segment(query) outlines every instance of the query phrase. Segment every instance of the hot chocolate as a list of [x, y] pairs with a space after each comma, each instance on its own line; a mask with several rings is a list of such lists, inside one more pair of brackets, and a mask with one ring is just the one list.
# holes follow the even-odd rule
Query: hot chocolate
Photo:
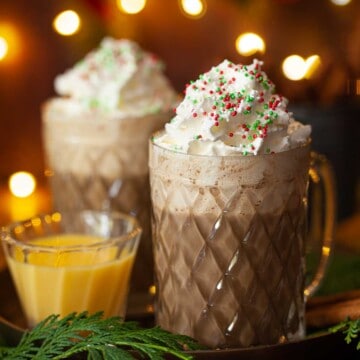
[[272, 344], [303, 337], [305, 331], [304, 316], [304, 252], [306, 232], [306, 194], [309, 160], [309, 146], [303, 147], [278, 154], [247, 157], [232, 156], [225, 158], [184, 155], [153, 145], [150, 155], [151, 181], [154, 221], [154, 247], [157, 281], [158, 300], [156, 310], [157, 321], [164, 329], [189, 335], [212, 347], [243, 347], [261, 344]]
[[148, 138], [152, 132], [162, 127], [170, 118], [178, 97], [163, 72], [163, 65], [156, 56], [143, 50], [135, 43], [127, 39], [117, 40], [105, 37], [98, 48], [88, 54], [72, 68], [55, 78], [55, 88], [59, 96], [48, 100], [42, 108], [43, 124], [43, 134], [46, 162], [51, 175], [50, 179], [55, 209], [62, 211], [77, 211], [82, 209], [117, 210], [135, 215], [139, 218], [143, 233], [134, 267], [131, 285], [131, 292], [146, 292], [153, 283], [153, 268], [150, 223], [150, 203], [148, 179]]
[[165, 131], [155, 134], [150, 145], [150, 178], [153, 209], [153, 233], [157, 294], [156, 320], [158, 324], [168, 330], [192, 336], [210, 347], [241, 347], [279, 343], [304, 336], [304, 258], [308, 173], [310, 162], [310, 127], [296, 122], [286, 108], [287, 100], [276, 93], [273, 84], [262, 70], [262, 63], [256, 60], [249, 66], [239, 65], [225, 60], [187, 86], [183, 102], [177, 107], [175, 116], [165, 127]]

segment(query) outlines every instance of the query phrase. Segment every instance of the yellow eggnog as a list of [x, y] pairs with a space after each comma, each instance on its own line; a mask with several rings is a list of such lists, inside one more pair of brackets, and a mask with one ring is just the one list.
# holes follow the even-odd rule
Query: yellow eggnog
[[[33, 251], [27, 253], [26, 249], [18, 247], [14, 250], [13, 256], [8, 258], [9, 267], [12, 274], [17, 291], [30, 326], [34, 325], [51, 314], [57, 314], [64, 316], [72, 312], [80, 312], [86, 310], [90, 312], [103, 311], [105, 317], [114, 315], [125, 316], [126, 301], [130, 276], [135, 254], [122, 248], [120, 257], [118, 247], [110, 241], [108, 245], [105, 239], [96, 236], [73, 234], [58, 234], [32, 240], [28, 243], [33, 247], [39, 246], [40, 252]], [[45, 247], [49, 251], [44, 251]]]

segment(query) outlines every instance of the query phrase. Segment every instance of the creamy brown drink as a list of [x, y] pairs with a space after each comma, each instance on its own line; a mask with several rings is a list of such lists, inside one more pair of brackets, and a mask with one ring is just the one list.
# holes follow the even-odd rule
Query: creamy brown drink
[[176, 116], [165, 126], [165, 131], [155, 134], [150, 144], [150, 179], [153, 210], [153, 239], [157, 294], [156, 315], [157, 324], [170, 331], [190, 335], [209, 347], [243, 347], [278, 343], [303, 337], [305, 333], [304, 313], [305, 263], [304, 253], [307, 224], [307, 191], [310, 162], [310, 127], [296, 122], [286, 110], [287, 100], [274, 92], [274, 86], [261, 69], [262, 62], [255, 61], [250, 66], [236, 65], [226, 60], [187, 86], [184, 101], [177, 107]]
[[72, 68], [55, 79], [55, 87], [60, 96], [49, 100], [45, 103], [42, 110], [43, 122], [43, 138], [47, 165], [52, 174], [50, 178], [55, 210], [64, 211], [75, 211], [83, 209], [117, 210], [138, 216], [143, 232], [131, 282], [131, 292], [146, 292], [153, 283], [153, 268], [150, 223], [150, 203], [148, 177], [148, 138], [152, 132], [162, 127], [170, 118], [176, 103], [177, 96], [162, 72], [162, 64], [154, 55], [144, 51], [136, 44], [128, 40], [116, 40], [106, 37], [97, 49], [91, 52], [81, 61]]
[[278, 343], [290, 339], [301, 338], [304, 334], [304, 282], [305, 270], [303, 261], [306, 230], [306, 192], [309, 162], [309, 147], [307, 146], [273, 155], [214, 157], [180, 154], [154, 145], [150, 154], [151, 181], [154, 217], [154, 246], [158, 293], [158, 301], [156, 311], [158, 324], [171, 331], [187, 334], [212, 347], [228, 347]]

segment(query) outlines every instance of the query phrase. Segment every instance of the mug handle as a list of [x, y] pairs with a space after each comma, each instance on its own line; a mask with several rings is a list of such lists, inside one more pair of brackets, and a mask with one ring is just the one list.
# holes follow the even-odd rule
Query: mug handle
[[[321, 252], [319, 262], [317, 268], [311, 281], [305, 288], [304, 292], [305, 300], [313, 295], [320, 285], [323, 279], [329, 263], [330, 256], [332, 252], [334, 244], [334, 233], [336, 218], [336, 205], [335, 182], [333, 170], [329, 162], [325, 156], [317, 153], [318, 152], [311, 152], [311, 159], [309, 173], [309, 178], [314, 187], [314, 195], [322, 195], [323, 201], [312, 201], [312, 206], [315, 206], [314, 210], [311, 215], [311, 220], [316, 223], [317, 229], [320, 233], [321, 240]], [[320, 206], [322, 202], [324, 205], [323, 225], [314, 217], [318, 217], [322, 210]]]

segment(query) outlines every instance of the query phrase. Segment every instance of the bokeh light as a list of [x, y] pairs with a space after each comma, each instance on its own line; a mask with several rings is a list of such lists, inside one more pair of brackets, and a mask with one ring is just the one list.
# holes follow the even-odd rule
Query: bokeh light
[[30, 173], [24, 171], [20, 171], [15, 173], [10, 176], [8, 184], [11, 192], [14, 196], [23, 198], [26, 197], [30, 196], [34, 191], [36, 187], [36, 180], [34, 176]]
[[0, 36], [0, 61], [4, 59], [6, 56], [8, 52], [8, 44], [7, 40], [3, 37]]
[[239, 35], [236, 40], [235, 45], [237, 52], [241, 55], [246, 56], [250, 56], [258, 52], [262, 54], [265, 52], [265, 48], [266, 48], [264, 40], [258, 35], [254, 33], [244, 33]]
[[71, 10], [65, 10], [57, 15], [53, 21], [53, 26], [56, 32], [58, 32], [60, 35], [67, 36], [73, 35], [79, 31], [81, 25], [81, 21], [79, 16], [75, 11]]
[[282, 65], [282, 69], [285, 76], [289, 79], [295, 81], [301, 80], [305, 78], [307, 79], [311, 78], [320, 65], [321, 61], [319, 55], [312, 55], [305, 59], [299, 55], [291, 55], [284, 59]]
[[136, 14], [140, 12], [145, 8], [146, 4], [146, 0], [117, 0], [117, 7], [122, 11], [129, 14]]
[[303, 79], [305, 75], [306, 71], [305, 61], [304, 60], [301, 56], [297, 55], [291, 55], [284, 59], [284, 60], [282, 64], [282, 69], [284, 74], [287, 78], [291, 80], [296, 81]]
[[312, 55], [305, 60], [306, 67], [305, 78], [310, 79], [313, 75], [317, 70], [321, 64], [321, 60], [319, 55]]
[[15, 25], [11, 23], [0, 23], [0, 61], [17, 61], [21, 58], [20, 54], [22, 49], [19, 33], [19, 31]]
[[347, 5], [352, 1], [350, 0], [330, 0], [332, 3], [338, 6], [343, 6]]
[[194, 18], [199, 18], [203, 16], [205, 14], [206, 10], [206, 1], [204, 0], [180, 0], [180, 6], [184, 14], [189, 17]]

